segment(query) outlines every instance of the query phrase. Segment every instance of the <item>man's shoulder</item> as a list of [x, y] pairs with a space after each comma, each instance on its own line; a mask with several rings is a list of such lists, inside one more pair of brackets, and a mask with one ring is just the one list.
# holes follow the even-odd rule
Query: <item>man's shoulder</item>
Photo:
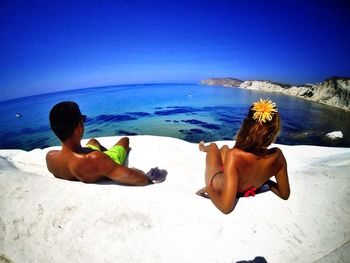
[[46, 162], [48, 170], [52, 173], [55, 177], [63, 179], [74, 180], [74, 177], [70, 172], [68, 168], [68, 164], [67, 160], [71, 159], [69, 158], [65, 158], [64, 154], [63, 157], [60, 150], [50, 150], [46, 155]]
[[61, 151], [59, 150], [51, 150], [47, 152], [46, 157], [47, 158], [53, 158], [57, 156]]
[[47, 151], [46, 158], [46, 163], [49, 170], [51, 171], [52, 167], [57, 166], [55, 165], [58, 161], [59, 162], [58, 158], [61, 151], [59, 150], [52, 150], [48, 152]]

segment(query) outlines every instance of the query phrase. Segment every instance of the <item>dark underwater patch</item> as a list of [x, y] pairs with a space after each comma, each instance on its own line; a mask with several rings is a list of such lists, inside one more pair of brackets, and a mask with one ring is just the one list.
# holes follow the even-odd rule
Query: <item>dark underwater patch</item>
[[127, 112], [126, 114], [136, 117], [144, 117], [149, 116], [152, 114], [145, 112]]
[[40, 148], [46, 148], [48, 144], [49, 137], [42, 137], [33, 139], [28, 140], [25, 144], [25, 147], [29, 149]]
[[213, 130], [220, 130], [220, 127], [218, 125], [212, 124], [198, 120], [194, 119], [190, 119], [188, 120], [181, 120], [181, 122], [187, 123], [200, 126], [200, 127]]
[[130, 136], [139, 135], [136, 133], [123, 130], [119, 130], [116, 132], [120, 135]]
[[190, 134], [204, 134], [204, 131], [200, 129], [189, 129], [191, 130], [180, 129], [179, 132], [181, 132], [181, 133], [189, 135]]
[[21, 129], [19, 133], [21, 135], [25, 134], [27, 135], [32, 134], [30, 135], [42, 132], [46, 132], [51, 131], [51, 130], [50, 126], [44, 125], [42, 126], [40, 126], [35, 128], [29, 127]]
[[86, 132], [89, 133], [93, 133], [97, 132], [101, 132], [103, 131], [97, 128], [95, 129], [93, 129]]
[[184, 138], [182, 138], [186, 141], [194, 143], [197, 143], [202, 140], [206, 140], [207, 137], [208, 139], [209, 134], [204, 131], [203, 130], [194, 128], [195, 129], [181, 129], [178, 131], [184, 135]]
[[170, 106], [166, 108], [169, 110], [163, 110], [155, 111], [154, 114], [162, 116], [166, 116], [180, 114], [193, 113], [199, 110], [191, 107], [188, 107], [174, 106], [170, 107]]
[[120, 122], [132, 120], [137, 120], [137, 118], [126, 114], [120, 114], [110, 115], [112, 114], [107, 115], [103, 114], [104, 115], [100, 115], [96, 117], [95, 116], [95, 121], [98, 122]]
[[[18, 135], [20, 133], [13, 131], [5, 131], [1, 136], [7, 140], [10, 138], [12, 138]], [[2, 141], [1, 139], [0, 144]]]
[[218, 125], [212, 124], [206, 123], [208, 124], [204, 124], [200, 125], [201, 127], [213, 130], [220, 130], [220, 127]]
[[218, 119], [223, 122], [225, 123], [232, 124], [240, 125], [241, 124], [243, 120], [243, 116], [238, 115], [224, 114], [226, 113], [222, 114], [223, 113], [219, 114], [219, 118]]
[[190, 129], [190, 132], [197, 134], [202, 134], [205, 132], [203, 130], [194, 128], [195, 129]]
[[219, 118], [218, 120], [226, 124], [240, 125], [241, 124], [241, 120], [238, 120], [230, 118]]
[[31, 148], [28, 148], [25, 144], [20, 141], [19, 141], [14, 138], [15, 139], [8, 139], [5, 141], [1, 141], [0, 144], [0, 149], [16, 149], [31, 150]]
[[203, 107], [204, 110], [213, 111], [222, 111], [231, 112], [236, 110], [236, 108], [227, 106], [207, 106]]
[[93, 118], [92, 118], [88, 116], [87, 116], [85, 120], [85, 125], [93, 122]]
[[165, 110], [159, 111], [155, 111], [154, 114], [159, 115], [166, 116], [178, 114], [190, 113], [193, 111], [186, 109], [173, 109], [171, 110]]
[[236, 124], [236, 121], [226, 118], [219, 118], [219, 121], [221, 121], [226, 124]]
[[183, 122], [195, 125], [199, 125], [208, 124], [205, 122], [194, 119], [190, 119], [188, 120], [181, 120], [181, 122]]

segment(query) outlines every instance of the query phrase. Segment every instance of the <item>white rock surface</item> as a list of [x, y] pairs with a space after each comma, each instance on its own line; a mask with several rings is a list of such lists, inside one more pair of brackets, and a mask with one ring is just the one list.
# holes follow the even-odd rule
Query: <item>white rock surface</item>
[[325, 135], [325, 136], [330, 139], [334, 140], [335, 139], [339, 139], [343, 138], [343, 133], [340, 131], [336, 131], [328, 133]]
[[[260, 194], [253, 198], [241, 198], [234, 211], [228, 215], [221, 214], [209, 200], [196, 196], [195, 192], [204, 185], [204, 166], [205, 154], [198, 151], [198, 146], [178, 139], [149, 136], [135, 136], [130, 138], [132, 148], [128, 161], [130, 167], [136, 167], [147, 170], [155, 166], [168, 170], [168, 177], [164, 183], [142, 187], [132, 187], [122, 186], [110, 181], [91, 184], [61, 180], [53, 177], [46, 169], [45, 155], [49, 149], [26, 152], [17, 150], [0, 150], [0, 261], [27, 262], [177, 262], [221, 262], [234, 262], [242, 260], [253, 260], [256, 256], [264, 257], [267, 262], [350, 262], [350, 196], [349, 192], [350, 178], [350, 149], [307, 146], [289, 146], [279, 145], [287, 158], [291, 190], [290, 200], [284, 201], [270, 192]], [[118, 138], [109, 137], [99, 140], [107, 147], [112, 146]], [[231, 147], [234, 142], [217, 142], [220, 146], [226, 143]]]

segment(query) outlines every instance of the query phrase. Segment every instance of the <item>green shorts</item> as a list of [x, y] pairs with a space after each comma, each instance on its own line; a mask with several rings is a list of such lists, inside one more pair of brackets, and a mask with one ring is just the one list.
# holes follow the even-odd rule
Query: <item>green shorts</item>
[[[119, 145], [115, 145], [108, 150], [102, 152], [105, 153], [107, 155], [118, 164], [122, 165], [124, 163], [126, 156], [126, 151], [124, 147]], [[94, 150], [101, 151], [97, 146], [88, 144], [84, 147]]]

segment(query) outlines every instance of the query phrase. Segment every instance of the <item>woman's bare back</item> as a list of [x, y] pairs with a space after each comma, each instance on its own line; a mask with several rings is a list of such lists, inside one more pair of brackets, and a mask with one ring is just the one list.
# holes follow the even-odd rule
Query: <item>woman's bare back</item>
[[269, 149], [264, 156], [258, 156], [251, 153], [245, 152], [236, 148], [234, 148], [229, 150], [225, 157], [228, 158], [237, 158], [237, 162], [234, 162], [237, 164], [238, 178], [238, 192], [243, 192], [253, 187], [258, 188], [268, 181], [271, 177], [275, 176], [278, 172], [284, 165], [283, 159], [284, 159], [283, 155], [280, 149], [276, 148]]

